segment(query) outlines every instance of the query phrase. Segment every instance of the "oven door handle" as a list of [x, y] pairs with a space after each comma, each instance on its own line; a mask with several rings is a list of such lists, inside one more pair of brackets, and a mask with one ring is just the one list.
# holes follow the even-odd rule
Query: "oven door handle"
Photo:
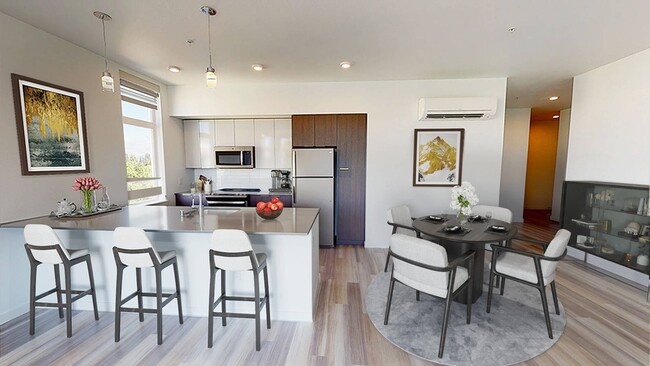
[[225, 205], [238, 205], [245, 206], [247, 203], [248, 202], [244, 200], [238, 201], [217, 201], [211, 200], [209, 201], [208, 202], [208, 206]]

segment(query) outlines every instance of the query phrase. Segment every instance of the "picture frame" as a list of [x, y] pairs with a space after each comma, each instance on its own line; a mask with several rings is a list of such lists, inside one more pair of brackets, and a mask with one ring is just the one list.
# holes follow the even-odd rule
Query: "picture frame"
[[83, 92], [11, 73], [21, 165], [22, 175], [33, 175], [83, 173], [90, 171], [87, 144], [86, 124]]
[[414, 153], [413, 176], [413, 186], [453, 186], [460, 185], [462, 181], [462, 167], [464, 143], [464, 129], [414, 129]]
[[645, 236], [650, 235], [650, 224], [642, 224], [639, 233], [640, 236]]

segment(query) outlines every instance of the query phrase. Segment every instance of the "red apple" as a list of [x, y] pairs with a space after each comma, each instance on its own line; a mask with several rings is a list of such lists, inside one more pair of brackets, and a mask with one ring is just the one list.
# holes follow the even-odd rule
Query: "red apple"
[[276, 204], [276, 205], [278, 208], [278, 209], [282, 210], [284, 206], [283, 202], [282, 201], [278, 201]]
[[271, 203], [270, 206], [272, 211], [274, 211], [278, 210], [278, 206], [274, 203]]
[[277, 197], [273, 197], [271, 200], [272, 203], [276, 203], [280, 201]]
[[257, 209], [260, 210], [264, 209], [266, 207], [266, 203], [264, 202], [258, 202], [256, 206]]

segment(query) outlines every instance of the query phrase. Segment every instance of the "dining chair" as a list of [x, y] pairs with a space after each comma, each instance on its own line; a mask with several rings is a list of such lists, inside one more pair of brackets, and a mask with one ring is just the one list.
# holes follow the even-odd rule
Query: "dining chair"
[[[392, 228], [392, 234], [400, 234], [420, 238], [420, 233], [414, 229], [412, 225], [414, 219], [411, 215], [409, 207], [405, 205], [401, 205], [390, 208], [387, 212], [387, 222]], [[387, 256], [384, 269], [385, 273], [387, 271], [389, 264], [390, 256]]]
[[[512, 223], [512, 211], [506, 208], [496, 206], [482, 205], [477, 205], [472, 208], [472, 213], [484, 217], [488, 216], [488, 213], [490, 213], [492, 218], [498, 220], [503, 221], [508, 223]], [[505, 279], [498, 277], [496, 279], [496, 288], [502, 288], [505, 284]], [[504, 246], [510, 246], [510, 242], [506, 240], [504, 241], [498, 242], [499, 245]], [[485, 246], [488, 247], [489, 243]]]
[[[445, 306], [438, 355], [439, 359], [443, 355], [452, 299], [456, 297], [465, 289], [467, 298], [466, 319], [467, 324], [471, 323], [472, 271], [475, 252], [471, 249], [449, 263], [445, 248], [435, 243], [422, 239], [401, 234], [393, 234], [390, 239], [389, 256], [393, 258], [393, 264], [384, 319], [384, 325], [388, 324], [389, 316], [395, 283], [398, 282], [417, 291], [425, 293], [435, 297], [445, 299]], [[459, 265], [467, 261], [467, 268]]]
[[[549, 338], [553, 339], [545, 287], [550, 284], [556, 314], [560, 315], [555, 283], [555, 273], [558, 263], [567, 253], [567, 246], [572, 233], [564, 229], [560, 229], [550, 243], [527, 239], [513, 239], [527, 242], [542, 246], [544, 250], [543, 255], [523, 250], [519, 250], [492, 244], [493, 254], [491, 264], [487, 306], [487, 313], [490, 313], [494, 279], [498, 274], [503, 280], [507, 278], [523, 284], [537, 288], [540, 292], [545, 319]], [[502, 285], [501, 296], [505, 293]]]
[[[66, 332], [68, 338], [72, 337], [72, 303], [87, 295], [91, 295], [95, 321], [99, 319], [95, 286], [89, 249], [68, 249], [64, 246], [56, 233], [50, 226], [42, 224], [29, 224], [24, 227], [25, 247], [30, 264], [29, 335], [35, 335], [35, 307], [58, 307], [59, 318], [64, 318], [63, 309], [66, 309]], [[41, 264], [53, 264], [55, 279], [55, 288], [37, 295], [36, 290], [37, 267]], [[90, 288], [86, 290], [73, 290], [71, 277], [72, 267], [85, 262], [87, 268]], [[38, 301], [55, 292], [58, 299], [56, 303]], [[65, 289], [61, 288], [60, 270], [59, 265], [63, 266], [65, 277]], [[65, 302], [64, 302], [61, 295], [65, 295]]]

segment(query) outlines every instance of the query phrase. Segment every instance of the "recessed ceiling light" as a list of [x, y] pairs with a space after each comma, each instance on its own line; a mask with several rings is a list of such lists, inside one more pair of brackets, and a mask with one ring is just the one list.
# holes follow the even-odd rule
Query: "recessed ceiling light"
[[346, 61], [344, 61], [340, 63], [340, 67], [344, 69], [348, 69], [352, 66], [350, 62]]
[[181, 69], [177, 66], [169, 66], [168, 69], [170, 72], [177, 73], [181, 71]]
[[553, 115], [554, 120], [555, 119], [557, 119], [561, 116], [559, 115]]
[[256, 64], [252, 65], [253, 70], [258, 71], [262, 71], [264, 68], [264, 66], [260, 64]]
[[510, 33], [514, 33], [516, 31], [516, 27], [510, 27], [509, 29], [508, 27], [508, 32]]
[[557, 96], [552, 96], [548, 98], [550, 99], [548, 100], [553, 101], [557, 100], [560, 98]]

